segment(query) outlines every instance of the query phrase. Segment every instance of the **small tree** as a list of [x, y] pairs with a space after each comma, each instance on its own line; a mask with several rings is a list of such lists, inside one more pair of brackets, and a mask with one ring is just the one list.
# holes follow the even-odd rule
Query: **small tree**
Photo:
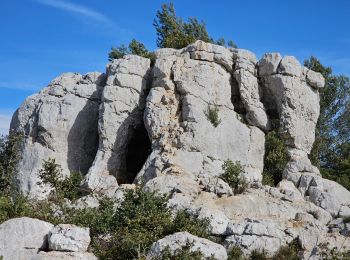
[[161, 10], [157, 11], [156, 18], [153, 24], [157, 32], [157, 46], [161, 48], [171, 48], [180, 49], [192, 43], [193, 43], [197, 40], [201, 40], [207, 42], [214, 42], [212, 38], [208, 34], [205, 23], [203, 21], [199, 22], [197, 18], [189, 18], [187, 22], [184, 22], [181, 18], [177, 17], [173, 3], [168, 4], [164, 4], [161, 6]]
[[265, 138], [265, 153], [264, 158], [263, 181], [264, 185], [276, 186], [282, 179], [282, 174], [285, 167], [289, 160], [289, 159], [286, 147], [283, 141], [279, 137], [275, 131], [272, 131], [267, 134]]
[[234, 194], [239, 194], [243, 192], [246, 188], [247, 185], [242, 175], [244, 172], [243, 168], [239, 161], [237, 161], [234, 163], [230, 160], [226, 160], [221, 168], [225, 171], [224, 172], [220, 177], [226, 182], [227, 182], [234, 191]]
[[148, 51], [144, 44], [140, 42], [135, 39], [132, 39], [127, 48], [124, 44], [118, 47], [112, 47], [112, 48], [109, 54], [109, 61], [111, 61], [115, 59], [123, 58], [125, 55], [130, 54], [136, 55], [154, 60], [154, 54]]
[[78, 172], [72, 172], [69, 177], [64, 178], [62, 173], [62, 169], [60, 165], [56, 163], [55, 159], [49, 158], [48, 160], [43, 162], [43, 167], [39, 172], [39, 176], [43, 184], [47, 184], [54, 189], [53, 194], [59, 198], [67, 198], [71, 200], [75, 200], [81, 195], [79, 189], [82, 179], [82, 175]]
[[20, 161], [20, 156], [19, 152], [20, 144], [23, 138], [21, 134], [11, 133], [9, 136], [5, 137], [4, 136], [0, 137], [0, 193], [7, 194], [14, 190], [13, 183], [15, 176], [17, 166], [19, 159]]

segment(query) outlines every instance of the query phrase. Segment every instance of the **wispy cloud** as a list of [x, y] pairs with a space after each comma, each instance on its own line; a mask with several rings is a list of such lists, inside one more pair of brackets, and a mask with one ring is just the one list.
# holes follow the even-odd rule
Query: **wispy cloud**
[[0, 135], [4, 135], [8, 134], [11, 120], [11, 116], [9, 115], [0, 114]]
[[109, 25], [113, 24], [113, 21], [112, 21], [107, 17], [101, 13], [84, 6], [66, 1], [60, 0], [33, 0], [41, 4], [45, 5], [59, 9], [73, 13], [83, 16], [84, 16], [93, 20], [101, 22]]
[[[32, 0], [37, 3], [60, 10], [67, 12], [73, 15], [76, 15], [82, 18], [91, 25], [91, 22], [95, 22], [95, 25], [100, 25], [93, 27], [99, 29], [99, 33], [110, 35], [119, 35], [119, 37], [124, 39], [130, 38], [134, 33], [127, 29], [122, 27], [116, 23], [104, 14], [86, 6], [74, 3], [70, 1], [64, 0]], [[101, 26], [102, 24], [104, 28], [102, 30]]]

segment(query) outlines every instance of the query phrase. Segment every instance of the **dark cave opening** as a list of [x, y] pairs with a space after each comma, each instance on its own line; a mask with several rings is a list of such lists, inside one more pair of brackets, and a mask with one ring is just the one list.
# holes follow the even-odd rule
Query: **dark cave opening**
[[136, 176], [142, 168], [148, 157], [151, 152], [151, 143], [146, 129], [143, 123], [137, 126], [130, 129], [131, 133], [131, 137], [128, 143], [126, 157], [126, 173], [123, 180], [118, 180], [119, 184], [127, 183], [132, 184]]

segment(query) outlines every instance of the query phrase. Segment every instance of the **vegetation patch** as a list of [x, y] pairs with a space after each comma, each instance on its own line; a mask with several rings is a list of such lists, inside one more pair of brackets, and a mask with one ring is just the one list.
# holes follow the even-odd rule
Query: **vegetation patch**
[[244, 192], [247, 186], [247, 184], [242, 175], [244, 172], [243, 168], [239, 161], [237, 161], [234, 163], [230, 160], [226, 160], [223, 165], [222, 168], [225, 172], [219, 177], [221, 178], [226, 182], [227, 182], [234, 192], [234, 194], [239, 194]]
[[264, 162], [263, 177], [263, 181], [262, 181], [264, 185], [276, 186], [282, 179], [282, 174], [285, 167], [289, 160], [289, 159], [286, 147], [284, 143], [275, 131], [270, 131], [265, 137], [265, 149]]
[[214, 127], [216, 127], [221, 123], [221, 119], [219, 117], [219, 109], [217, 105], [208, 105], [208, 107], [206, 111], [205, 112], [207, 118]]

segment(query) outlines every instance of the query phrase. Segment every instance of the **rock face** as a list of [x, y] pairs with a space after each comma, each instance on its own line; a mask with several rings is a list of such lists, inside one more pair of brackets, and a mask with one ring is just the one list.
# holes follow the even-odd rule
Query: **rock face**
[[[69, 73], [57, 78], [46, 88], [38, 94], [28, 98], [14, 116], [11, 129], [25, 134], [18, 179], [22, 190], [38, 197], [46, 197], [48, 190], [38, 184], [38, 172], [44, 159], [53, 156], [62, 167], [66, 176], [71, 171], [79, 170], [86, 175], [85, 186], [92, 191], [113, 195], [118, 185], [126, 183], [145, 183], [155, 177], [165, 174], [180, 174], [196, 178], [207, 176], [219, 176], [222, 172], [222, 165], [225, 160], [239, 161], [244, 166], [244, 176], [248, 182], [260, 182], [262, 178], [265, 133], [272, 128], [271, 121], [279, 121], [279, 130], [288, 147], [292, 159], [306, 158], [313, 144], [315, 126], [319, 113], [319, 98], [317, 89], [325, 83], [321, 76], [302, 67], [295, 58], [287, 56], [283, 58], [278, 54], [267, 54], [258, 62], [254, 54], [246, 50], [231, 49], [199, 41], [181, 50], [163, 49], [156, 51], [156, 61], [151, 69], [149, 60], [131, 54], [107, 64], [106, 74], [89, 73], [85, 76]], [[213, 110], [217, 115], [217, 125], [212, 123], [209, 115]], [[53, 117], [48, 114], [58, 115]]]
[[37, 260], [70, 259], [75, 260], [79, 259], [98, 260], [92, 253], [87, 252], [90, 241], [89, 230], [86, 228], [81, 228], [73, 225], [63, 224], [54, 227], [52, 224], [40, 220], [24, 217], [8, 220], [0, 225], [0, 256], [2, 256], [4, 260], [10, 260], [14, 259], [19, 260]]
[[[264, 89], [264, 99], [267, 109], [271, 115], [270, 118], [278, 120], [279, 126], [279, 131], [289, 149], [291, 154], [296, 154], [306, 157], [310, 153], [315, 137], [315, 128], [319, 114], [319, 95], [317, 90], [324, 82], [321, 77], [317, 83], [313, 82], [312, 86], [308, 84], [309, 80], [306, 80], [309, 70], [302, 67], [298, 61], [293, 56], [286, 56], [282, 58], [277, 54], [272, 53], [264, 56], [262, 60], [258, 62], [258, 69], [262, 71], [261, 75], [262, 86]], [[314, 76], [315, 81], [318, 80]]]
[[[218, 175], [222, 172], [221, 166], [224, 160], [240, 161], [245, 168], [245, 177], [251, 181], [260, 181], [263, 165], [264, 143], [264, 134], [259, 128], [245, 123], [240, 114], [235, 111], [235, 101], [239, 95], [239, 86], [233, 82], [233, 54], [226, 48], [200, 42], [198, 42], [182, 50], [162, 49], [156, 52], [157, 57], [153, 71], [153, 84], [147, 99], [144, 117], [146, 127], [152, 142], [152, 153], [147, 160], [143, 168], [137, 177], [137, 182], [142, 183], [162, 174], [173, 173], [197, 176], [207, 173], [213, 176]], [[215, 128], [208, 118], [209, 108], [217, 109], [221, 123]]]
[[[38, 173], [44, 160], [53, 157], [61, 166], [66, 177], [73, 171], [81, 171], [85, 176], [83, 186], [94, 193], [76, 202], [76, 207], [96, 207], [98, 202], [95, 196], [106, 195], [122, 201], [124, 190], [140, 185], [144, 190], [169, 195], [168, 206], [174, 214], [177, 210], [185, 210], [196, 217], [209, 220], [209, 231], [213, 235], [222, 237], [227, 251], [234, 246], [239, 246], [247, 256], [254, 250], [265, 250], [271, 256], [281, 247], [296, 239], [303, 248], [302, 258], [319, 257], [323, 243], [330, 249], [341, 246], [343, 251], [350, 249], [350, 226], [343, 222], [343, 218], [350, 216], [350, 192], [335, 182], [323, 179], [318, 169], [312, 165], [308, 157], [314, 143], [316, 123], [319, 115], [319, 90], [325, 83], [322, 75], [305, 68], [292, 56], [283, 57], [278, 53], [267, 53], [258, 61], [253, 53], [240, 49], [231, 49], [199, 41], [180, 50], [162, 49], [155, 51], [156, 59], [153, 66], [148, 59], [132, 55], [110, 62], [105, 74], [91, 73], [84, 76], [67, 72], [56, 79], [38, 94], [28, 97], [12, 118], [11, 131], [18, 131], [24, 135], [17, 178], [20, 189], [34, 198], [42, 199], [48, 196], [50, 190], [39, 182]], [[51, 232], [50, 249], [80, 252], [39, 252], [36, 259], [81, 259], [94, 257], [85, 252], [89, 243], [87, 231], [60, 225]], [[289, 162], [283, 172], [283, 179], [275, 188], [261, 185], [263, 166], [265, 134], [272, 130], [277, 131], [288, 148]], [[155, 242], [148, 256], [159, 255], [168, 244], [173, 253], [189, 239], [194, 242], [194, 250], [198, 249], [207, 256], [212, 253], [219, 259], [226, 259], [227, 255], [222, 246], [186, 233], [177, 233]], [[232, 188], [219, 176], [223, 173], [222, 164], [228, 159], [242, 163], [244, 171], [242, 177], [249, 183], [248, 188], [243, 194], [235, 195]]]
[[50, 231], [49, 238], [49, 250], [59, 251], [82, 252], [86, 252], [90, 243], [89, 228], [82, 228], [67, 224], [61, 224], [56, 226]]
[[14, 115], [11, 124], [11, 131], [16, 131], [21, 133], [24, 137], [19, 165], [17, 180], [19, 186], [22, 191], [37, 199], [45, 198], [49, 192], [49, 188], [39, 184], [38, 173], [42, 166], [43, 160], [50, 158], [54, 158], [58, 164], [62, 165], [63, 174], [68, 177], [72, 171], [80, 171], [83, 173], [87, 173], [96, 155], [98, 140], [98, 110], [102, 88], [104, 84], [105, 78], [104, 74], [96, 73], [90, 73], [84, 76], [74, 73], [66, 73], [53, 80], [49, 85], [37, 94], [28, 97]]
[[163, 252], [166, 248], [173, 254], [178, 250], [182, 248], [191, 244], [190, 252], [198, 251], [202, 253], [203, 257], [208, 258], [212, 257], [219, 260], [227, 260], [227, 255], [226, 251], [224, 247], [218, 244], [212, 242], [206, 239], [201, 238], [194, 236], [187, 232], [179, 232], [172, 235], [167, 236], [159, 240], [153, 244], [147, 256], [147, 259], [157, 259], [161, 257]]
[[[141, 157], [147, 157], [148, 149], [147, 145], [148, 139], [147, 134], [144, 128], [142, 119], [149, 78], [150, 60], [141, 57], [132, 55], [127, 55], [123, 59], [115, 60], [108, 64], [107, 69], [107, 80], [102, 93], [102, 101], [99, 113], [99, 136], [100, 138], [98, 151], [93, 164], [88, 173], [86, 183], [89, 189], [96, 191], [114, 192], [117, 183], [131, 183], [142, 166], [135, 162], [129, 163], [130, 157], [138, 157], [142, 160], [146, 160]], [[138, 147], [131, 149], [130, 146], [135, 145], [134, 142], [139, 142]]]
[[12, 219], [5, 222], [0, 225], [0, 256], [3, 256], [3, 260], [9, 260], [13, 259], [22, 260], [26, 260], [37, 254], [40, 249], [45, 249], [47, 246], [47, 236], [49, 232], [53, 227], [53, 225], [49, 223], [35, 219], [24, 217], [22, 218]]

